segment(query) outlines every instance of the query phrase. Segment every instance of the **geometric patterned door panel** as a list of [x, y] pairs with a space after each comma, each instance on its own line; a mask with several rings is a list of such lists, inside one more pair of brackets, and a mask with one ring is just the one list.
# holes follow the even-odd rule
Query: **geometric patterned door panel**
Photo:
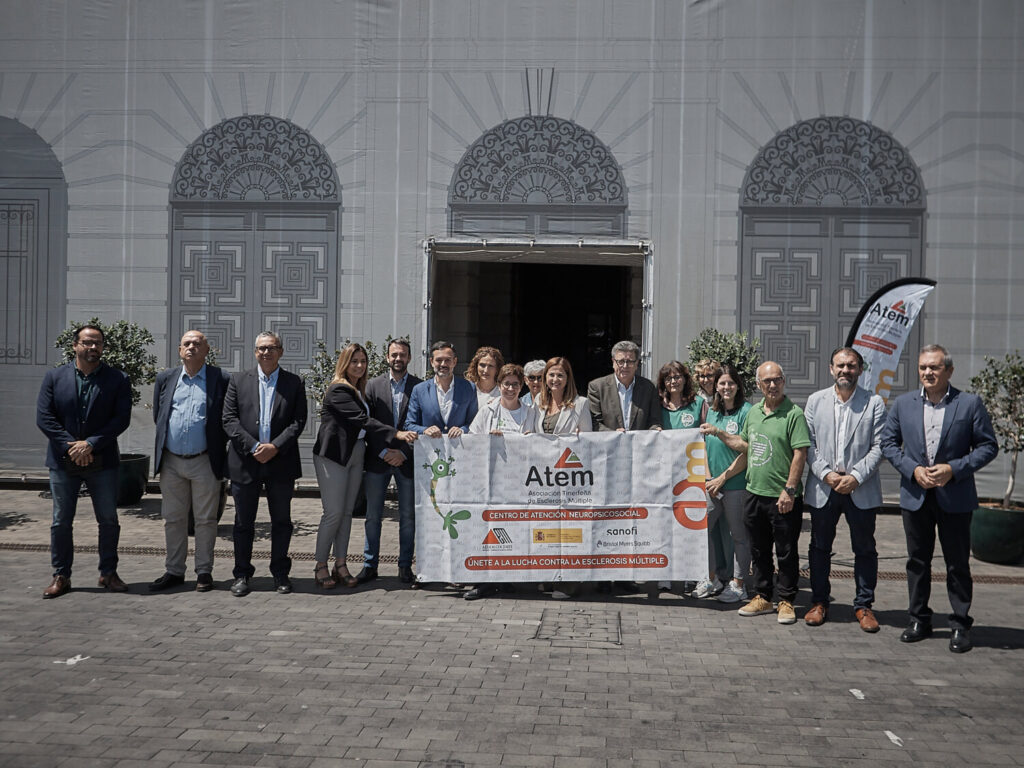
[[176, 348], [179, 335], [190, 327], [204, 330], [224, 367], [235, 372], [253, 364], [252, 349], [255, 336], [264, 329], [281, 333], [285, 346], [283, 365], [293, 368], [306, 367], [313, 357], [317, 340], [336, 338], [337, 274], [337, 242], [336, 213], [332, 211], [294, 216], [251, 210], [213, 216], [176, 211], [173, 229], [174, 264], [170, 298], [171, 320], [168, 345]]
[[296, 370], [310, 366], [319, 338], [332, 345], [337, 337], [337, 316], [340, 191], [336, 169], [321, 144], [305, 130], [287, 120], [267, 115], [246, 115], [227, 119], [207, 130], [188, 147], [176, 167], [171, 189], [170, 325], [168, 335], [168, 362], [175, 361], [179, 335], [192, 326], [207, 333], [224, 366], [233, 372], [253, 364], [252, 341], [261, 330], [280, 332], [285, 345], [283, 365]]
[[[787, 393], [801, 404], [808, 395], [832, 382], [828, 370], [830, 351], [843, 343], [861, 306], [880, 286], [902, 277], [923, 275], [923, 219], [926, 201], [920, 174], [907, 152], [891, 135], [865, 122], [846, 117], [819, 117], [801, 122], [777, 134], [757, 155], [747, 170], [741, 194], [739, 287], [739, 328], [760, 341], [762, 358], [778, 361], [787, 374]], [[908, 363], [920, 339], [919, 322], [907, 343], [893, 387], [896, 392], [907, 386]]]
[[[741, 297], [741, 326], [761, 341], [762, 358], [778, 361], [787, 374], [787, 392], [799, 402], [831, 381], [827, 363], [831, 350], [843, 343], [861, 306], [877, 288], [897, 278], [921, 274], [919, 218], [904, 217], [879, 220], [829, 215], [787, 220], [784, 234], [776, 217], [744, 216]], [[894, 386], [896, 391], [903, 387], [907, 374], [907, 356], [903, 356]], [[914, 351], [920, 331], [918, 325], [906, 348]]]

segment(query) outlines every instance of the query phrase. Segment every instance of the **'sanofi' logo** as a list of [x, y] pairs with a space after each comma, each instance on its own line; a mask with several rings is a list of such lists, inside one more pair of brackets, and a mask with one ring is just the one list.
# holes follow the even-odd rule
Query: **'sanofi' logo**
[[567, 447], [552, 467], [544, 467], [543, 470], [534, 465], [530, 466], [524, 485], [528, 487], [534, 484], [543, 487], [565, 487], [594, 486], [593, 472], [584, 468], [582, 461], [572, 449]]

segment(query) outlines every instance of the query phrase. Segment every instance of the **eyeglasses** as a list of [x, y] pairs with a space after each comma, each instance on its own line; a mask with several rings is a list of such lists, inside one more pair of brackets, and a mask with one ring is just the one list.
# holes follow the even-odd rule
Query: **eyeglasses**
[[542, 381], [542, 376], [538, 375], [529, 375], [526, 377], [527, 381], [534, 382], [538, 382]]
[[701, 380], [714, 379], [714, 373], [698, 373], [696, 377]]
[[613, 359], [614, 366], [621, 368], [625, 368], [635, 366], [637, 361], [634, 359]]
[[777, 386], [783, 384], [785, 380], [785, 378], [781, 376], [777, 377], [773, 377], [760, 379], [760, 383], [766, 386]]
[[517, 390], [521, 388], [522, 384], [517, 380], [508, 380], [500, 383], [500, 388], [512, 390], [513, 389]]
[[265, 354], [276, 350], [280, 350], [283, 348], [277, 344], [272, 346], [260, 346], [256, 347], [256, 351], [262, 354]]
[[677, 374], [666, 377], [666, 382], [679, 382], [684, 380], [683, 376]]
[[97, 340], [87, 340], [81, 339], [75, 343], [86, 348], [98, 348], [104, 346], [104, 342]]

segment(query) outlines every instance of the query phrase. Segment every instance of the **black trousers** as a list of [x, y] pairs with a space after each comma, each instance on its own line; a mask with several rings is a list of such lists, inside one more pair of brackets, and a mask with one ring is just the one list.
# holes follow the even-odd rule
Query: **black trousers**
[[778, 561], [778, 578], [776, 586], [779, 599], [794, 602], [798, 591], [799, 569], [798, 541], [802, 524], [803, 496], [795, 497], [792, 510], [784, 515], [779, 512], [776, 504], [779, 498], [755, 495], [747, 492], [744, 507], [744, 518], [750, 541], [754, 591], [767, 600], [772, 601], [774, 568], [773, 549]]
[[246, 577], [251, 579], [255, 572], [251, 561], [255, 531], [255, 524], [261, 488], [265, 488], [271, 523], [271, 549], [270, 572], [274, 577], [284, 577], [289, 575], [291, 564], [288, 552], [294, 526], [290, 516], [290, 505], [294, 488], [294, 479], [280, 480], [263, 478], [255, 482], [243, 484], [232, 481], [231, 487], [235, 508], [235, 518], [233, 530], [233, 538], [235, 562], [233, 572], [235, 578]]
[[970, 528], [973, 510], [962, 512], [949, 512], [939, 507], [934, 490], [928, 490], [921, 508], [914, 510], [901, 509], [908, 551], [907, 572], [909, 599], [909, 615], [911, 619], [930, 626], [933, 612], [928, 605], [931, 591], [931, 565], [937, 531], [946, 567], [946, 586], [952, 613], [949, 617], [950, 627], [969, 629], [974, 622], [969, 613], [973, 595], [973, 583], [969, 567], [970, 545]]

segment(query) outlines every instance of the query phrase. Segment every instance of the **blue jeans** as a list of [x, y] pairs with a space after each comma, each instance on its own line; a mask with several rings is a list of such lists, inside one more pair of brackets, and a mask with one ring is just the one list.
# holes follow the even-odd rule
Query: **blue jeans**
[[114, 467], [84, 478], [76, 477], [61, 470], [50, 469], [49, 474], [53, 505], [53, 517], [51, 527], [51, 560], [55, 575], [71, 577], [74, 554], [73, 525], [80, 488], [84, 482], [89, 491], [98, 527], [99, 573], [105, 576], [116, 571], [118, 562], [117, 550], [120, 530], [116, 508], [118, 489], [118, 468]]
[[390, 478], [394, 476], [398, 492], [399, 514], [399, 567], [411, 567], [415, 542], [415, 514], [414, 481], [412, 477], [407, 477], [397, 468], [389, 468], [386, 472], [380, 473], [367, 471], [364, 475], [364, 486], [367, 503], [365, 522], [365, 535], [364, 558], [366, 567], [378, 568], [378, 560], [385, 494]]
[[872, 608], [877, 579], [878, 561], [874, 536], [877, 508], [860, 509], [853, 502], [850, 496], [831, 491], [825, 506], [811, 509], [811, 537], [808, 556], [812, 598], [812, 602], [828, 605], [830, 597], [829, 575], [831, 567], [831, 554], [839, 518], [845, 515], [850, 531], [851, 546], [854, 553], [854, 576], [856, 587], [856, 594], [853, 608]]

